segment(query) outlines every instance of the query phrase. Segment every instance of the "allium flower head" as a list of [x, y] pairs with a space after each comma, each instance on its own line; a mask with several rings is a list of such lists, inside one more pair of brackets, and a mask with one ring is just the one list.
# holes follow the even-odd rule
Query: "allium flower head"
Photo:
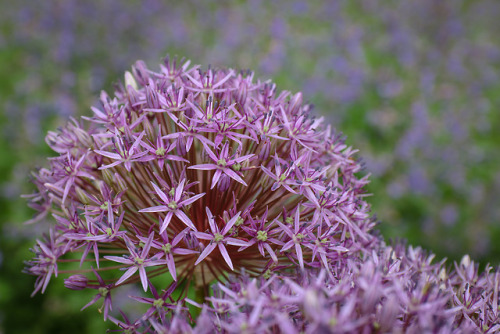
[[[38, 276], [35, 291], [44, 291], [52, 275], [78, 272], [67, 279], [66, 286], [71, 289], [94, 288], [100, 291], [91, 303], [102, 297], [107, 298], [106, 310], [111, 308], [111, 290], [124, 284], [140, 282], [145, 291], [169, 290], [168, 286], [152, 287], [150, 279], [156, 276], [166, 277], [165, 284], [196, 288], [208, 294], [209, 284], [244, 270], [250, 276], [268, 278], [276, 274], [301, 272], [309, 268], [329, 269], [332, 263], [361, 249], [374, 238], [368, 234], [373, 225], [367, 204], [363, 199], [367, 179], [354, 176], [361, 168], [352, 155], [356, 152], [345, 145], [341, 136], [312, 115], [310, 105], [304, 104], [301, 93], [278, 92], [272, 82], [255, 80], [252, 72], [238, 72], [228, 69], [202, 68], [167, 58], [158, 73], [147, 69], [143, 62], [136, 63], [112, 96], [102, 92], [100, 106], [92, 107], [93, 117], [84, 117], [85, 123], [74, 120], [58, 133], [51, 132], [46, 141], [60, 155], [49, 160], [51, 166], [34, 174], [39, 193], [32, 197], [32, 206], [41, 210], [39, 218], [50, 212], [55, 219], [48, 238], [37, 241], [34, 260], [28, 263], [27, 272]], [[180, 298], [185, 297], [188, 289], [184, 288]]]
[[[73, 120], [58, 132], [48, 133], [47, 142], [59, 156], [49, 159], [50, 167], [38, 170], [33, 177], [39, 192], [31, 195], [31, 206], [40, 212], [30, 222], [42, 219], [51, 213], [54, 219], [49, 233], [35, 243], [35, 258], [28, 262], [26, 272], [37, 276], [34, 293], [45, 291], [52, 276], [66, 275], [65, 286], [71, 290], [94, 289], [97, 293], [83, 308], [102, 302], [100, 311], [125, 332], [206, 333], [304, 332], [309, 333], [394, 332], [423, 333], [496, 332], [500, 330], [499, 270], [488, 267], [482, 275], [467, 255], [451, 272], [420, 249], [400, 245], [389, 246], [370, 232], [374, 224], [363, 190], [368, 178], [356, 178], [360, 166], [353, 157], [355, 151], [345, 145], [341, 136], [310, 114], [311, 107], [303, 102], [301, 94], [278, 93], [273, 82], [254, 80], [252, 73], [199, 67], [167, 58], [158, 72], [151, 71], [139, 60], [112, 97], [102, 92], [100, 106], [92, 107], [94, 117], [84, 117], [86, 124]], [[147, 296], [132, 296], [131, 300], [148, 305], [144, 315], [132, 321], [121, 311], [121, 321], [113, 311], [112, 293], [122, 285], [140, 283]], [[201, 313], [194, 324], [186, 303], [200, 307]]]

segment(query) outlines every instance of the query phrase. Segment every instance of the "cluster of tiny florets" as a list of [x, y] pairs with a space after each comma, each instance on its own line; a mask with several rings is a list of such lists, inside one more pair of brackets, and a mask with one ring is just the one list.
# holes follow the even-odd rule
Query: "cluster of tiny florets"
[[[487, 273], [479, 278], [469, 265], [458, 265], [453, 275], [447, 273], [442, 263], [434, 264], [418, 250], [387, 247], [371, 233], [374, 223], [364, 198], [367, 179], [355, 176], [361, 168], [341, 136], [310, 114], [311, 106], [303, 103], [302, 94], [278, 93], [273, 82], [254, 80], [253, 73], [199, 67], [167, 58], [158, 73], [147, 69], [143, 62], [137, 62], [111, 97], [103, 91], [100, 106], [92, 108], [94, 115], [81, 122], [74, 120], [58, 131], [48, 133], [47, 144], [60, 155], [50, 159], [50, 167], [38, 170], [33, 177], [39, 191], [31, 196], [31, 206], [39, 212], [33, 221], [46, 218], [50, 214], [54, 218], [49, 233], [34, 245], [35, 258], [27, 263], [26, 272], [37, 276], [34, 292], [44, 292], [53, 276], [64, 275], [66, 287], [72, 290], [95, 289], [95, 296], [83, 308], [99, 302], [105, 319], [109, 319], [128, 332], [308, 332], [425, 331], [430, 328], [452, 332], [461, 325], [486, 331], [497, 330], [499, 274]], [[131, 298], [149, 307], [137, 320], [117, 319], [112, 300], [115, 288], [138, 283], [146, 294]], [[202, 308], [195, 325], [187, 307]]]
[[[310, 116], [311, 106], [303, 103], [301, 94], [277, 93], [274, 83], [254, 80], [253, 73], [190, 67], [188, 63], [167, 59], [158, 73], [152, 71], [138, 61], [112, 97], [101, 93], [101, 106], [92, 108], [94, 116], [83, 118], [90, 123], [86, 126], [74, 120], [58, 132], [50, 132], [46, 142], [60, 155], [50, 159], [50, 168], [38, 170], [34, 178], [40, 192], [32, 196], [32, 205], [40, 211], [37, 219], [51, 213], [56, 220], [45, 240], [37, 240], [34, 260], [28, 263], [27, 271], [38, 276], [35, 291], [44, 291], [52, 276], [80, 271], [66, 280], [66, 286], [72, 289], [95, 288], [105, 304], [105, 318], [112, 306], [111, 299], [112, 290], [121, 285], [140, 282], [146, 292], [153, 276], [167, 275], [173, 284], [194, 285], [208, 293], [210, 284], [242, 270], [254, 277], [270, 277], [275, 274], [315, 268], [329, 269], [332, 263], [360, 249], [373, 238], [368, 233], [373, 224], [367, 203], [363, 200], [366, 178], [358, 178], [354, 175], [361, 167], [351, 156], [356, 152], [345, 145], [341, 136], [322, 124], [322, 119]], [[106, 271], [106, 281], [100, 276]]]
[[[402, 244], [388, 246], [381, 242], [355, 256], [332, 264], [329, 271], [308, 269], [295, 276], [285, 277], [276, 275], [267, 280], [263, 278], [252, 278], [247, 275], [234, 276], [225, 284], [218, 283], [214, 288], [214, 296], [208, 299], [211, 306], [205, 305], [206, 312], [202, 313], [204, 326], [216, 328], [225, 333], [429, 333], [498, 333], [500, 329], [499, 290], [500, 272], [494, 273], [489, 265], [483, 274], [479, 275], [477, 265], [466, 255], [452, 272], [444, 266], [444, 261], [432, 264], [434, 255], [429, 255], [420, 248], [406, 247]], [[204, 332], [195, 327], [193, 333]]]

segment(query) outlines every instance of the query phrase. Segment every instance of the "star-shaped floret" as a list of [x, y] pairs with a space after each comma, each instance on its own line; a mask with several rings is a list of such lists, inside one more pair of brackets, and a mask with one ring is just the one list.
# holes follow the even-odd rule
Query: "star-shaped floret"
[[288, 167], [284, 170], [282, 170], [280, 159], [276, 154], [274, 160], [275, 170], [275, 174], [269, 169], [261, 165], [261, 167], [265, 174], [266, 174], [275, 181], [272, 186], [271, 189], [273, 192], [282, 186], [287, 190], [292, 193], [297, 194], [290, 186], [295, 185], [295, 183], [291, 177], [292, 168]]
[[232, 271], [234, 268], [232, 262], [225, 246], [226, 244], [229, 245], [245, 247], [248, 246], [248, 242], [244, 240], [226, 236], [240, 216], [240, 212], [239, 212], [227, 222], [222, 230], [219, 229], [209, 208], [207, 206], [206, 211], [211, 232], [209, 233], [199, 232], [195, 232], [195, 236], [199, 239], [210, 241], [209, 245], [205, 247], [205, 248], [194, 265], [198, 265], [202, 261], [217, 247], [218, 247], [221, 254]]
[[97, 285], [92, 285], [88, 284], [87, 287], [98, 290], [98, 292], [91, 301], [80, 309], [83, 310], [97, 302], [101, 298], [103, 298], [103, 304], [99, 310], [100, 313], [101, 311], [104, 315], [104, 320], [107, 320], [109, 312], [112, 308], [112, 304], [111, 291], [115, 285], [112, 283], [107, 285], [104, 280], [92, 266], [92, 271], [96, 277], [99, 284]]
[[46, 188], [47, 187], [56, 191], [62, 194], [62, 203], [64, 203], [69, 193], [71, 188], [75, 183], [78, 177], [85, 177], [90, 179], [94, 179], [94, 176], [83, 170], [84, 163], [88, 156], [88, 152], [86, 152], [76, 161], [68, 152], [65, 158], [60, 163], [58, 167], [61, 174], [61, 179], [53, 184], [46, 184]]
[[166, 264], [167, 260], [159, 260], [163, 255], [162, 253], [158, 253], [149, 259], [149, 253], [154, 236], [154, 232], [151, 233], [141, 251], [135, 247], [131, 240], [126, 236], [124, 236], [124, 240], [129, 252], [129, 255], [124, 257], [112, 256], [104, 256], [108, 260], [125, 264], [130, 266], [116, 283], [116, 285], [119, 285], [128, 279], [139, 270], [140, 278], [144, 291], [147, 291], [148, 281], [145, 268], [151, 266], [156, 266]]
[[296, 256], [299, 263], [300, 268], [304, 270], [304, 263], [303, 254], [301, 246], [303, 240], [308, 234], [308, 228], [311, 228], [306, 224], [300, 224], [300, 205], [298, 205], [295, 214], [293, 224], [293, 230], [288, 226], [285, 225], [278, 221], [275, 222], [281, 227], [283, 232], [288, 236], [290, 240], [283, 245], [281, 252], [285, 251], [293, 247], [294, 247]]
[[272, 236], [278, 232], [277, 230], [271, 230], [274, 224], [274, 222], [266, 225], [268, 212], [267, 207], [264, 215], [260, 218], [253, 219], [250, 215], [248, 218], [249, 226], [242, 226], [242, 229], [253, 238], [248, 241], [248, 246], [239, 250], [242, 250], [247, 248], [252, 245], [257, 244], [258, 249], [261, 255], [265, 257], [264, 249], [268, 252], [275, 264], [279, 260], [270, 244], [282, 245], [284, 243]]
[[[160, 234], [161, 240], [153, 240], [151, 247], [157, 249], [165, 254], [165, 258], [167, 262], [167, 266], [170, 273], [173, 279], [177, 280], [176, 270], [175, 263], [173, 255], [184, 255], [195, 254], [199, 251], [189, 249], [181, 248], [177, 246], [181, 240], [183, 240], [186, 235], [190, 229], [189, 226], [182, 231], [176, 235], [172, 241], [170, 240], [166, 231], [165, 231]], [[147, 242], [146, 238], [142, 237], [138, 238], [143, 242]]]
[[163, 221], [160, 227], [160, 234], [165, 231], [174, 215], [191, 229], [196, 230], [195, 226], [182, 209], [191, 204], [204, 195], [205, 193], [198, 194], [192, 197], [182, 200], [184, 193], [184, 185], [187, 179], [182, 179], [181, 181], [175, 189], [173, 196], [169, 193], [163, 192], [155, 183], [151, 182], [156, 193], [160, 198], [161, 205], [147, 208], [139, 210], [139, 212], [167, 212]]
[[[141, 141], [140, 145], [146, 149], [149, 153], [148, 159], [157, 161], [161, 171], [163, 171], [165, 161], [180, 161], [188, 163], [189, 161], [176, 155], [169, 154], [177, 145], [171, 144], [166, 146], [161, 136], [156, 137], [156, 143], [155, 145], [150, 142], [149, 143], [145, 141]], [[161, 128], [160, 126], [158, 132], [161, 133]]]
[[177, 286], [176, 283], [171, 284], [166, 291], [162, 291], [161, 296], [157, 291], [154, 285], [149, 281], [149, 285], [153, 298], [131, 296], [133, 299], [146, 304], [151, 304], [150, 308], [146, 311], [142, 317], [143, 319], [147, 319], [156, 312], [161, 319], [164, 319], [168, 311], [176, 309], [177, 305], [173, 300], [174, 299], [170, 296]]
[[148, 151], [136, 152], [137, 149], [140, 144], [143, 137], [146, 131], [144, 131], [137, 137], [132, 145], [126, 150], [126, 146], [118, 129], [115, 129], [115, 134], [114, 138], [115, 146], [118, 152], [119, 153], [115, 153], [111, 152], [102, 150], [95, 150], [93, 151], [103, 156], [107, 157], [116, 161], [110, 164], [99, 167], [99, 169], [105, 169], [113, 167], [123, 163], [127, 171], [130, 172], [131, 170], [131, 163], [138, 161], [146, 161], [150, 158], [144, 156], [148, 153]]
[[217, 156], [208, 146], [205, 146], [205, 151], [208, 155], [215, 163], [207, 164], [200, 164], [188, 167], [188, 169], [207, 170], [215, 170], [215, 173], [212, 179], [211, 188], [212, 189], [216, 186], [221, 177], [222, 174], [224, 174], [247, 187], [247, 185], [240, 175], [241, 163], [246, 160], [254, 156], [254, 154], [245, 155], [240, 157], [229, 157], [229, 145], [227, 141], [220, 151]]

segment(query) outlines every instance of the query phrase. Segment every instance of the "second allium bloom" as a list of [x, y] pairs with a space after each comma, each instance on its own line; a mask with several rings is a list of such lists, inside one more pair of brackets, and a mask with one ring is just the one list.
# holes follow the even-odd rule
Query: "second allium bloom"
[[67, 279], [66, 286], [73, 289], [93, 288], [99, 290], [94, 301], [105, 297], [105, 315], [111, 307], [111, 291], [119, 285], [140, 282], [144, 290], [173, 292], [167, 286], [153, 287], [150, 278], [165, 274], [176, 284], [193, 285], [206, 291], [214, 279], [223, 280], [231, 272], [265, 277], [312, 268], [324, 268], [371, 242], [369, 231], [373, 225], [363, 196], [366, 179], [358, 179], [354, 174], [361, 169], [339, 135], [310, 115], [310, 106], [303, 103], [301, 94], [279, 93], [273, 83], [254, 80], [252, 73], [210, 69], [203, 71], [199, 67], [166, 59], [159, 72], [153, 72], [138, 61], [112, 97], [102, 92], [100, 106], [92, 108], [94, 117], [86, 117], [88, 126], [74, 121], [57, 133], [50, 133], [46, 141], [60, 155], [50, 160], [50, 169], [40, 169], [34, 176], [40, 193], [33, 196], [32, 204], [40, 213], [39, 218], [50, 212], [56, 219], [49, 236], [38, 242], [34, 249], [36, 256], [28, 265], [27, 271], [38, 276], [35, 291], [44, 291], [52, 275], [76, 271], [80, 273]]

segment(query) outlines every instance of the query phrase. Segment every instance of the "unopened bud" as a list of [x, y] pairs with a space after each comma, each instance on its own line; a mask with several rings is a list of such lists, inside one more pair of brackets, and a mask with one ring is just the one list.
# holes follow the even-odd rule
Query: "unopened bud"
[[184, 156], [187, 154], [186, 145], [186, 141], [184, 137], [185, 136], [179, 136], [176, 142], [176, 146], [177, 152], [180, 156]]
[[111, 185], [114, 183], [113, 177], [113, 173], [109, 170], [111, 169], [102, 169], [101, 171], [103, 179], [106, 184]]
[[147, 68], [143, 60], [138, 60], [132, 68], [133, 75], [142, 86], [145, 86], [147, 83], [149, 78], [149, 74], [147, 70]]
[[87, 205], [89, 202], [89, 198], [84, 190], [77, 186], [76, 189], [76, 193], [80, 202], [85, 205]]
[[94, 145], [92, 139], [89, 134], [85, 131], [79, 128], [74, 128], [74, 133], [77, 137], [80, 142], [81, 143], [86, 147], [90, 149], [92, 149]]
[[142, 123], [146, 134], [146, 138], [155, 138], [154, 131], [154, 129], [149, 119], [145, 118]]
[[221, 192], [223, 192], [227, 191], [230, 185], [231, 180], [230, 179], [226, 174], [222, 174], [217, 185], [217, 189]]
[[294, 115], [298, 113], [299, 112], [302, 105], [303, 101], [302, 93], [299, 92], [292, 97], [290, 102], [290, 106], [289, 110], [290, 114]]
[[128, 71], [126, 71], [125, 74], [125, 85], [126, 87], [130, 86], [135, 90], [139, 89], [136, 81], [133, 75]]
[[81, 290], [86, 288], [87, 287], [88, 279], [87, 277], [81, 274], [76, 274], [78, 275], [73, 275], [63, 281], [66, 288], [73, 290]]
[[127, 189], [127, 185], [124, 179], [117, 173], [115, 173], [115, 182], [117, 183], [120, 190], [121, 191], [123, 191]]
[[152, 86], [153, 83], [147, 86], [146, 87], [146, 104], [147, 108], [156, 109], [160, 109], [161, 107], [158, 94], [154, 86]]
[[270, 142], [267, 138], [263, 145], [261, 149], [258, 154], [259, 158], [263, 160], [267, 160], [268, 156], [269, 158], [270, 150]]

